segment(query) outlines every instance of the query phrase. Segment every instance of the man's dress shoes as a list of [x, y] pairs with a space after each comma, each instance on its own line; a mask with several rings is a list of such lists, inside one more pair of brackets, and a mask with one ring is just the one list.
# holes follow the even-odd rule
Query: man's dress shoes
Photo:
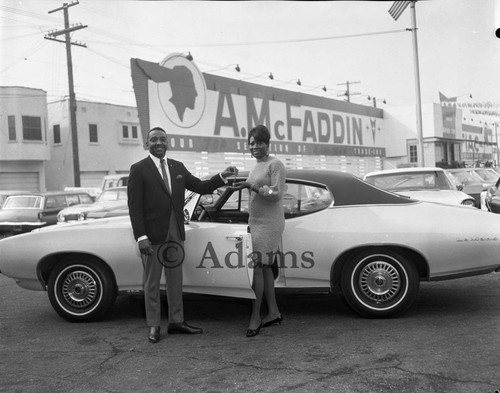
[[204, 331], [202, 329], [197, 327], [191, 326], [184, 322], [180, 323], [172, 323], [168, 325], [168, 334], [200, 334]]

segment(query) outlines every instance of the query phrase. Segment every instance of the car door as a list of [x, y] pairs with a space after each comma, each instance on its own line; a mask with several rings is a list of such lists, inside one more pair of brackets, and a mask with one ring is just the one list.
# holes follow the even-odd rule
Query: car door
[[[283, 200], [285, 215], [285, 228], [282, 243], [282, 258], [279, 263], [281, 280], [287, 288], [328, 288], [330, 266], [328, 262], [332, 260], [328, 245], [331, 241], [331, 235], [328, 230], [331, 226], [330, 217], [323, 213], [335, 202], [332, 193], [322, 184], [298, 180], [287, 180], [287, 188]], [[281, 287], [278, 281], [276, 288]]]
[[52, 225], [57, 223], [57, 215], [63, 208], [67, 207], [66, 196], [64, 195], [50, 195], [45, 198], [44, 209], [39, 213], [39, 217], [40, 221], [44, 222], [48, 225]]
[[207, 216], [198, 221], [198, 216], [195, 212], [197, 208], [202, 209], [199, 204], [200, 194], [190, 193], [186, 196], [185, 207], [185, 218], [186, 240], [184, 244], [184, 255], [177, 259], [182, 260], [184, 276], [183, 286], [185, 292], [200, 293], [215, 295], [254, 299], [255, 295], [252, 289], [253, 272], [251, 268], [250, 254], [252, 253], [251, 236], [247, 229], [247, 222], [210, 221]]

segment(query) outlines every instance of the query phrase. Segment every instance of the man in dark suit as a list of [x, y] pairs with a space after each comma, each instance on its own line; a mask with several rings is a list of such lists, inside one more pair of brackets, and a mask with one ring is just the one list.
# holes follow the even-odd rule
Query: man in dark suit
[[[182, 294], [182, 263], [175, 263], [175, 258], [183, 254], [183, 243], [185, 239], [184, 218], [183, 210], [185, 189], [202, 194], [210, 193], [227, 182], [226, 178], [239, 173], [236, 167], [230, 167], [208, 180], [203, 181], [191, 174], [181, 162], [165, 157], [168, 146], [166, 131], [156, 126], [148, 133], [147, 146], [150, 152], [149, 156], [131, 166], [128, 183], [128, 199], [129, 213], [134, 235], [141, 253], [144, 266], [144, 288], [146, 317], [149, 328], [148, 341], [155, 343], [160, 340], [161, 303], [160, 296], [160, 281], [163, 269], [166, 277], [169, 321], [168, 334], [195, 334], [202, 333], [202, 329], [188, 325], [184, 320]], [[173, 253], [173, 257], [165, 256], [164, 252]], [[169, 247], [161, 247], [163, 243]]]

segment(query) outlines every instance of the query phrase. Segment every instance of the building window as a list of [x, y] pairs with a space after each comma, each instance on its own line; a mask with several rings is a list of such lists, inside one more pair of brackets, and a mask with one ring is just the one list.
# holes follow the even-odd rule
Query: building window
[[98, 141], [97, 125], [95, 124], [89, 124], [89, 141], [92, 143], [97, 143]]
[[23, 139], [25, 140], [42, 141], [41, 119], [40, 117], [26, 116], [22, 116], [23, 134]]
[[16, 139], [16, 131], [15, 120], [15, 116], [8, 116], [8, 124], [9, 140], [11, 141], [15, 141]]
[[139, 141], [139, 137], [138, 126], [129, 124], [122, 124], [122, 128], [121, 139], [124, 142], [135, 142]]
[[54, 144], [60, 144], [61, 142], [60, 125], [54, 125], [53, 128], [53, 130]]
[[417, 147], [416, 145], [410, 145], [409, 148], [409, 153], [410, 163], [416, 163], [418, 162]]

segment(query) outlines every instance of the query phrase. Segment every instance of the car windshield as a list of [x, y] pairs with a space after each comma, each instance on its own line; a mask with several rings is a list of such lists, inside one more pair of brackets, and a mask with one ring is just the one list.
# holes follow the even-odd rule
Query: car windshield
[[500, 176], [497, 172], [491, 169], [487, 169], [481, 168], [479, 169], [475, 169], [475, 171], [483, 180], [484, 181], [492, 182], [496, 182]]
[[464, 185], [479, 183], [483, 182], [482, 178], [475, 172], [471, 170], [469, 171], [457, 171], [451, 172], [451, 175], [460, 183]]
[[391, 191], [415, 190], [432, 189], [449, 190], [455, 188], [443, 172], [437, 171], [426, 171], [424, 172], [413, 172], [397, 173], [376, 175], [367, 177], [366, 181], [380, 188]]
[[4, 204], [3, 209], [40, 209], [42, 204], [42, 196], [26, 195], [21, 196], [12, 196], [8, 197]]

